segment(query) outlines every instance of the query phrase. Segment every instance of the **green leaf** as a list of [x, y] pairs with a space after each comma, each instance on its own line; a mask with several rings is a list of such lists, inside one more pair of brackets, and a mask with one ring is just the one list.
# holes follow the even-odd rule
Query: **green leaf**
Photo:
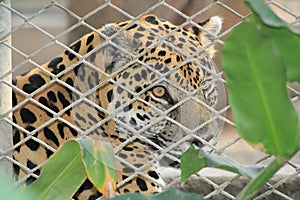
[[262, 145], [268, 152], [276, 155], [276, 159], [270, 164], [254, 179], [249, 183], [237, 197], [237, 200], [250, 199], [252, 195], [264, 185], [274, 174], [299, 148], [299, 129], [297, 115], [287, 95], [286, 81], [298, 81], [300, 84], [300, 57], [297, 55], [300, 47], [300, 31], [283, 21], [278, 17], [260, 0], [245, 0], [245, 3], [249, 6], [253, 13], [251, 18], [244, 22], [234, 30], [229, 40], [226, 41], [223, 53], [223, 68], [227, 76], [230, 103], [232, 106], [234, 116], [240, 135], [249, 142], [256, 144], [262, 143]]
[[1, 176], [0, 185], [0, 195], [1, 199], [6, 200], [30, 200], [34, 199], [34, 191], [27, 191], [25, 194], [20, 191], [16, 190], [12, 183], [9, 181], [8, 181], [9, 179], [6, 180], [6, 177]]
[[86, 176], [82, 162], [81, 155], [81, 150], [79, 145], [76, 141], [72, 140], [66, 143], [55, 153], [49, 158], [43, 167], [39, 178], [24, 190], [34, 191], [36, 195], [33, 199], [38, 200], [61, 200], [70, 199], [84, 181], [86, 178]]
[[198, 149], [196, 149], [194, 145], [191, 145], [189, 149], [181, 155], [181, 183], [183, 183], [193, 174], [197, 173], [201, 169], [207, 166], [205, 157], [202, 151]]
[[248, 166], [244, 166], [239, 164], [225, 155], [210, 154], [206, 156], [207, 167], [211, 167], [215, 168], [222, 169], [236, 173], [240, 174], [252, 179], [256, 177], [264, 168], [264, 167], [258, 165]]
[[245, 2], [250, 8], [253, 12], [254, 21], [253, 22], [259, 27], [261, 32], [262, 32], [273, 41], [280, 55], [283, 59], [284, 64], [286, 68], [288, 81], [298, 81], [300, 84], [300, 69], [299, 65], [300, 61], [300, 56], [298, 56], [298, 52], [300, 47], [300, 31], [282, 20], [271, 11], [268, 6], [267, 6], [260, 0], [245, 0]]
[[88, 178], [105, 197], [110, 197], [112, 193], [114, 194], [116, 190], [116, 173], [114, 159], [114, 154], [110, 143], [94, 140], [87, 138], [79, 138], [78, 141], [79, 142], [83, 152], [83, 158], [84, 164]]
[[54, 199], [61, 200], [70, 199], [87, 177], [97, 188], [106, 197], [114, 195], [116, 186], [116, 176], [114, 164], [114, 158], [112, 150], [109, 143], [100, 142], [87, 138], [79, 138], [76, 140], [71, 140], [66, 143], [55, 153], [49, 158], [43, 167], [40, 177], [33, 183], [27, 187], [25, 192], [29, 191], [34, 191], [35, 193], [34, 199], [41, 200], [56, 200]]
[[192, 145], [187, 151], [182, 154], [181, 159], [181, 182], [183, 183], [193, 174], [197, 173], [201, 169], [207, 167], [211, 167], [215, 168], [222, 169], [236, 173], [246, 176], [250, 178], [255, 178], [263, 169], [263, 167], [259, 166], [243, 166], [237, 163], [228, 157], [224, 155], [210, 154], [204, 155], [204, 154], [201, 149], [197, 149]]
[[235, 122], [240, 135], [248, 142], [254, 144], [261, 144], [267, 152], [279, 156], [291, 156], [296, 151], [299, 140], [297, 130], [298, 122], [297, 115], [289, 98], [286, 86], [286, 80], [285, 61], [272, 38], [265, 32], [260, 29], [264, 24], [255, 24], [252, 20], [244, 22], [235, 29], [223, 48], [223, 69], [227, 76], [227, 81], [229, 93], [229, 101], [232, 107]]
[[158, 194], [149, 196], [150, 195], [144, 195], [136, 193], [127, 193], [123, 195], [113, 198], [110, 199], [112, 200], [165, 200], [169, 199], [176, 200], [202, 200], [204, 199], [200, 196], [195, 194], [186, 193], [175, 189], [169, 189], [169, 190]]
[[285, 29], [283, 30], [275, 30], [271, 28], [267, 27], [265, 29], [273, 39], [280, 53], [284, 60], [284, 65], [286, 68], [287, 77], [288, 81], [296, 81], [300, 84], [300, 69], [299, 65], [300, 61], [300, 57], [298, 54], [300, 46], [300, 36], [298, 35], [293, 34], [289, 31]]

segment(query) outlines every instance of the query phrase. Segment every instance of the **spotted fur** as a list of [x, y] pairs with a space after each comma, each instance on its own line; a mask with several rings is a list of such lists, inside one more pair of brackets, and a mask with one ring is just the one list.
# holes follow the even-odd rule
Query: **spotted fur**
[[[139, 192], [147, 194], [153, 194], [162, 190], [164, 183], [157, 169], [159, 165], [169, 164], [177, 168], [180, 155], [192, 141], [202, 147], [207, 142], [212, 142], [217, 134], [211, 130], [211, 125], [202, 124], [212, 117], [211, 111], [206, 107], [215, 105], [217, 101], [217, 93], [216, 86], [213, 80], [215, 73], [215, 67], [212, 61], [214, 50], [212, 45], [208, 46], [214, 36], [220, 32], [222, 20], [217, 16], [198, 24], [208, 31], [203, 31], [195, 27], [185, 30], [153, 15], [146, 15], [135, 21], [128, 21], [115, 24], [107, 24], [96, 32], [89, 33], [73, 44], [61, 54], [42, 66], [19, 76], [14, 79], [13, 103], [14, 107], [13, 120], [18, 125], [14, 129], [13, 141], [15, 146], [14, 159], [25, 167], [15, 166], [15, 171], [19, 178], [24, 179], [28, 185], [37, 178], [27, 173], [33, 172], [36, 176], [40, 174], [40, 167], [47, 158], [52, 155], [53, 151], [70, 139], [88, 135], [91, 138], [110, 142], [115, 149], [116, 161], [118, 172], [118, 193], [133, 192]], [[87, 180], [73, 197], [77, 199], [93, 199], [102, 195]], [[200, 125], [193, 137], [187, 134], [180, 124], [192, 130]], [[168, 151], [173, 158], [159, 157], [162, 151]], [[191, 98], [184, 103], [177, 103], [186, 98]], [[186, 142], [180, 141], [184, 137]]]

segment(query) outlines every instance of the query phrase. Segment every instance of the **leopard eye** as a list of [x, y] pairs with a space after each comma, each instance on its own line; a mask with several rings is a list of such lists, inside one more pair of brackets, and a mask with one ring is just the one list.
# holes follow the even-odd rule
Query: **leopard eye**
[[207, 78], [203, 80], [201, 84], [201, 87], [203, 91], [206, 91], [210, 89], [212, 85], [212, 78]]
[[205, 90], [203, 91], [208, 90], [209, 86], [209, 81], [207, 80], [203, 80], [201, 84], [202, 90]]
[[166, 95], [167, 91], [165, 87], [163, 86], [157, 86], [152, 89], [152, 93], [155, 97], [160, 98], [164, 97]]

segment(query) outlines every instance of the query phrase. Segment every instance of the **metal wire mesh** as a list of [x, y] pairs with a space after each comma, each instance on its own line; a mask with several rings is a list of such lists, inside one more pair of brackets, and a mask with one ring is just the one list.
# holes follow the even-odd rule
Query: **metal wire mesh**
[[[23, 141], [0, 152], [0, 160], [5, 160], [15, 164], [19, 164], [10, 157], [12, 151], [31, 138], [54, 152], [53, 148], [34, 137], [35, 133], [57, 120], [65, 123], [83, 135], [96, 129], [106, 122], [115, 118], [113, 114], [89, 129], [81, 129], [67, 121], [62, 116], [68, 109], [84, 104], [90, 105], [102, 111], [107, 112], [87, 97], [107, 82], [103, 82], [94, 88], [85, 92], [79, 92], [58, 78], [62, 75], [75, 68], [76, 64], [55, 75], [40, 66], [56, 55], [66, 49], [80, 58], [78, 62], [82, 62], [91, 69], [98, 71], [108, 78], [114, 85], [130, 92], [127, 88], [112, 80], [113, 76], [131, 64], [129, 63], [110, 75], [100, 70], [90, 62], [86, 61], [90, 54], [82, 56], [70, 49], [67, 45], [87, 32], [95, 31], [104, 37], [107, 37], [96, 30], [107, 23], [116, 22], [130, 19], [135, 21], [145, 14], [152, 13], [175, 24], [180, 28], [197, 25], [199, 21], [218, 14], [224, 18], [224, 24], [221, 34], [213, 40], [213, 44], [217, 46], [218, 51], [215, 61], [219, 67], [223, 42], [234, 28], [250, 14], [241, 1], [211, 0], [197, 1], [198, 0], [180, 1], [163, 0], [157, 1], [140, 1], [136, 0], [124, 1], [86, 1], [32, 1], [24, 3], [23, 1], [13, 1], [10, 7], [4, 2], [0, 3], [1, 9], [10, 11], [12, 16], [12, 30], [0, 36], [1, 46], [12, 50], [12, 68], [0, 74], [0, 83], [15, 89], [26, 97], [20, 104], [1, 113], [0, 118], [1, 122], [5, 122], [23, 131], [27, 136]], [[209, 108], [214, 114], [210, 120], [195, 129], [189, 129], [168, 117], [171, 108], [165, 113], [138, 97], [145, 91], [138, 92], [131, 101], [123, 105], [120, 109], [122, 109], [134, 101], [140, 101], [146, 104], [161, 116], [143, 128], [137, 131], [129, 127], [121, 121], [116, 121], [128, 130], [135, 133], [133, 137], [129, 139], [115, 149], [116, 152], [129, 142], [141, 136], [142, 132], [163, 119], [170, 121], [191, 134], [202, 128], [207, 124], [217, 120], [219, 124], [224, 124], [217, 146], [213, 147], [216, 152], [225, 154], [243, 164], [249, 165], [258, 163], [265, 164], [271, 161], [271, 156], [252, 149], [237, 135], [232, 118], [231, 112], [226, 100], [226, 89], [220, 93], [219, 104], [214, 108]], [[206, 169], [200, 172], [189, 181], [183, 189], [192, 192], [200, 193], [207, 199], [233, 199], [246, 183], [245, 177], [217, 170]], [[265, 187], [255, 199], [299, 199], [299, 192], [296, 187], [299, 183], [298, 175], [300, 170], [298, 155], [295, 155], [277, 174], [279, 178], [275, 177], [267, 183]], [[57, 113], [32, 98], [35, 95], [54, 83], [58, 83], [80, 96], [73, 103]], [[12, 122], [10, 114], [27, 102], [31, 102], [52, 114], [53, 118], [31, 132]], [[38, 68], [51, 77], [51, 81], [32, 93], [28, 94], [17, 88], [7, 79], [10, 75], [15, 76], [33, 68]], [[300, 27], [300, 1], [270, 0], [265, 2], [281, 17], [293, 26]], [[177, 161], [179, 160], [166, 152], [186, 140], [190, 139], [189, 135], [180, 139], [166, 149], [160, 147], [147, 138], [142, 138], [158, 148], [161, 154], [156, 159], [160, 159], [165, 156]], [[165, 174], [168, 183], [166, 187], [179, 187], [180, 180], [178, 172], [173, 169], [166, 169]], [[291, 83], [288, 87], [290, 91], [291, 98], [297, 110], [299, 110], [299, 86]], [[176, 106], [180, 106], [189, 101], [194, 101], [200, 105], [204, 103], [193, 97], [193, 93], [188, 93], [187, 98], [179, 102]], [[29, 174], [23, 178], [20, 183], [30, 176], [37, 176], [32, 173], [42, 166], [39, 165], [30, 170], [25, 166], [19, 166]], [[214, 72], [215, 81], [226, 85], [221, 68], [218, 72]], [[171, 43], [167, 44], [187, 57], [193, 57], [193, 55], [187, 55]], [[187, 92], [171, 82], [167, 82], [172, 86], [185, 93]], [[163, 78], [172, 72], [158, 75], [162, 77], [158, 82], [167, 80]], [[11, 44], [4, 39], [10, 36], [13, 38]], [[122, 51], [134, 57], [122, 47], [116, 46]], [[139, 63], [148, 69], [153, 70], [144, 63]], [[152, 161], [146, 164], [141, 168], [150, 166]], [[198, 54], [202, 49], [193, 54]], [[129, 163], [132, 168], [137, 168]], [[1, 141], [2, 145], [7, 141]], [[160, 38], [164, 40], [164, 35]]]

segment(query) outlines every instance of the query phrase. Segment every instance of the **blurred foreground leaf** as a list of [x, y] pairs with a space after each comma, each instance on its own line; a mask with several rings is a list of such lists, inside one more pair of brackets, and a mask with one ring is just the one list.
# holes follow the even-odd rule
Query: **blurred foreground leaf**
[[202, 200], [204, 199], [200, 196], [195, 194], [186, 193], [175, 189], [168, 189], [170, 190], [154, 195], [144, 195], [136, 193], [127, 193], [123, 195], [110, 199], [112, 200]]
[[5, 179], [7, 178], [2, 175], [4, 174], [1, 174], [0, 187], [0, 199], [7, 200], [32, 200], [34, 196], [33, 193], [34, 195], [33, 191], [26, 192], [25, 194], [20, 191], [16, 191], [15, 186], [9, 181], [8, 180], [10, 179]]
[[226, 75], [227, 79], [229, 95], [229, 101], [233, 111], [234, 118], [239, 134], [248, 142], [263, 149], [269, 153], [275, 155], [276, 159], [263, 170], [259, 174], [256, 178], [251, 181], [236, 198], [242, 200], [248, 199], [264, 185], [299, 148], [299, 136], [298, 132], [299, 128], [297, 114], [289, 98], [287, 87], [286, 88], [287, 81], [298, 81], [300, 84], [300, 57], [297, 55], [300, 48], [300, 31], [292, 27], [278, 17], [260, 0], [244, 0], [252, 11], [252, 16], [247, 19], [233, 31], [229, 39], [225, 42], [222, 59], [223, 69]]
[[[298, 126], [297, 114], [289, 98], [286, 85], [287, 81], [285, 66], [288, 65], [286, 54], [294, 54], [294, 58], [299, 57], [297, 52], [292, 52], [288, 50], [289, 46], [287, 46], [283, 49], [279, 49], [286, 45], [287, 38], [284, 40], [277, 37], [284, 37], [284, 35], [279, 34], [272, 34], [272, 32], [282, 31], [286, 34], [289, 32], [284, 29], [278, 29], [267, 26], [259, 20], [253, 20], [258, 17], [254, 12], [254, 17], [245, 21], [233, 31], [231, 37], [227, 40], [223, 50], [223, 68], [226, 74], [229, 93], [229, 101], [232, 107], [235, 122], [240, 135], [247, 141], [252, 144], [263, 146], [266, 151], [277, 156], [283, 156], [288, 157], [294, 154], [297, 149], [299, 138], [297, 130]], [[291, 41], [293, 44], [293, 37], [290, 37]], [[263, 3], [265, 9], [268, 9]], [[264, 9], [260, 6], [260, 10]]]
[[43, 167], [39, 178], [25, 189], [28, 191], [34, 191], [35, 193], [34, 200], [60, 200], [71, 199], [71, 198], [85, 180], [87, 178], [92, 182], [103, 195], [105, 197], [110, 197], [115, 195], [116, 179], [114, 163], [114, 158], [112, 150], [109, 144], [102, 142], [97, 142], [87, 138], [80, 138], [68, 141], [53, 154], [47, 161]]
[[[280, 56], [286, 69], [288, 81], [298, 81], [300, 84], [300, 69], [299, 65], [300, 61], [300, 56], [298, 56], [299, 49], [300, 45], [300, 31], [282, 20], [275, 14], [260, 0], [245, 0], [245, 3], [249, 6], [253, 13], [252, 23], [255, 24], [257, 29], [259, 29], [259, 34], [262, 34], [270, 40], [279, 53]], [[261, 41], [257, 41], [253, 43], [258, 43]], [[250, 41], [254, 41], [252, 37]], [[261, 53], [257, 55], [262, 55]]]
[[86, 178], [84, 167], [82, 161], [81, 150], [79, 144], [75, 140], [71, 140], [63, 145], [55, 154], [49, 158], [43, 167], [41, 173], [40, 177], [34, 182], [25, 189], [33, 192], [34, 191], [36, 195], [34, 198], [36, 200], [54, 200], [71, 199], [72, 196], [77, 190]]
[[93, 140], [86, 138], [78, 140], [81, 146], [83, 153], [83, 160], [87, 175], [89, 179], [105, 197], [110, 197], [115, 196], [116, 186], [116, 173], [114, 161], [114, 155], [110, 143]]

